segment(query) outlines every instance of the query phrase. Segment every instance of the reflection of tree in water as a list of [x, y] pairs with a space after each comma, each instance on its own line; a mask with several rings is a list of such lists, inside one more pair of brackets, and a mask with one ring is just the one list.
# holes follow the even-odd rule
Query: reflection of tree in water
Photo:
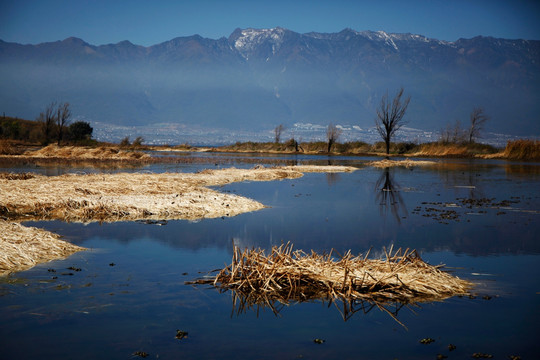
[[337, 173], [333, 173], [329, 172], [331, 173], [326, 173], [326, 179], [329, 186], [335, 185], [336, 183], [340, 181], [340, 175]]
[[391, 173], [390, 168], [386, 167], [375, 185], [376, 195], [376, 200], [379, 204], [381, 216], [382, 215], [386, 216], [389, 208], [399, 225], [400, 224], [402, 215], [404, 217], [408, 215], [407, 209], [399, 190], [399, 185], [395, 182]]
[[461, 193], [467, 192], [467, 198], [472, 199], [482, 198], [484, 194], [481, 183], [485, 176], [488, 176], [494, 167], [488, 164], [460, 163], [440, 163], [442, 165], [432, 168], [437, 172], [443, 183], [449, 188], [453, 188]]

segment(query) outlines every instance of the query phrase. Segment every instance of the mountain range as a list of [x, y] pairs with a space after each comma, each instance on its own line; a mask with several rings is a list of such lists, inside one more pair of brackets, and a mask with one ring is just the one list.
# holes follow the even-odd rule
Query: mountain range
[[289, 127], [296, 123], [327, 124], [345, 124], [365, 128], [374, 126], [375, 111], [385, 93], [392, 97], [401, 86], [412, 98], [406, 116], [409, 126], [430, 131], [436, 131], [459, 120], [466, 127], [472, 108], [482, 106], [490, 119], [485, 128], [490, 132], [537, 137], [540, 133], [540, 41], [499, 39], [490, 37], [478, 37], [448, 42], [413, 34], [402, 34], [346, 29], [338, 33], [298, 33], [278, 27], [271, 29], [236, 29], [228, 38], [210, 39], [196, 35], [178, 38], [148, 47], [136, 45], [128, 41], [96, 46], [74, 37], [60, 41], [29, 45], [0, 41], [0, 111], [8, 115], [34, 119], [51, 101], [70, 102], [74, 118], [115, 125], [130, 126], [172, 123], [188, 128], [256, 131], [272, 129], [279, 123]]

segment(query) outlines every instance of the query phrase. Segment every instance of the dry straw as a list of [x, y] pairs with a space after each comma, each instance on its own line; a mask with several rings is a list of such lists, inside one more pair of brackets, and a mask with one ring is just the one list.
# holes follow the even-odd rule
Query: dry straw
[[85, 175], [71, 174], [52, 177], [5, 174], [0, 176], [0, 215], [9, 219], [24, 220], [58, 219], [69, 221], [122, 221], [145, 219], [193, 219], [231, 216], [264, 208], [263, 204], [247, 198], [210, 189], [206, 186], [219, 186], [234, 182], [249, 181], [267, 181], [301, 177], [303, 172], [330, 172], [355, 170], [347, 167], [304, 166], [302, 167], [286, 167], [242, 169], [205, 170], [199, 173], [173, 173], [155, 174], [147, 173], [89, 174]]
[[194, 284], [210, 284], [224, 291], [233, 290], [233, 308], [240, 313], [252, 308], [268, 307], [278, 314], [280, 305], [287, 305], [292, 302], [302, 302], [320, 300], [332, 302], [341, 301], [344, 305], [343, 315], [345, 320], [353, 313], [355, 304], [360, 304], [365, 312], [365, 303], [375, 306], [388, 313], [397, 320], [394, 313], [388, 310], [387, 305], [403, 304], [408, 305], [422, 302], [441, 301], [449, 297], [467, 294], [472, 284], [441, 270], [441, 266], [433, 266], [423, 261], [415, 250], [384, 250], [383, 259], [368, 259], [369, 252], [363, 256], [353, 256], [350, 251], [342, 255], [330, 253], [321, 255], [314, 252], [308, 254], [300, 250], [293, 250], [293, 245], [289, 243], [273, 248], [268, 256], [260, 249], [248, 249], [242, 250], [234, 246], [232, 263], [224, 268], [212, 279], [206, 278], [187, 283]]
[[141, 160], [150, 158], [150, 156], [142, 152], [121, 150], [116, 147], [97, 147], [65, 146], [61, 147], [56, 145], [49, 145], [38, 150], [32, 151], [27, 151], [24, 155], [25, 157], [36, 158], [74, 159], [80, 159], [117, 160]]
[[404, 167], [408, 168], [416, 166], [427, 166], [436, 165], [437, 163], [433, 161], [421, 160], [409, 160], [411, 159], [397, 160], [384, 159], [379, 161], [373, 161], [368, 163], [369, 166], [380, 168], [396, 167], [397, 166]]
[[[67, 221], [103, 221], [107, 222], [149, 219], [194, 219], [230, 216], [263, 208], [263, 204], [247, 198], [210, 189], [207, 186], [219, 186], [234, 182], [249, 181], [266, 181], [301, 177], [303, 172], [325, 172], [354, 171], [356, 168], [344, 167], [310, 166], [288, 167], [241, 169], [206, 170], [195, 174], [176, 173], [154, 174], [72, 174], [50, 177], [25, 173], [20, 174], [8, 173], [0, 173], [0, 219], [24, 221], [32, 220], [55, 219]], [[13, 271], [23, 270], [41, 262], [66, 256], [79, 249], [61, 241], [53, 234], [35, 229], [31, 230], [20, 225], [0, 220], [0, 230], [2, 234], [0, 241], [0, 275]]]
[[12, 272], [26, 270], [40, 263], [58, 259], [64, 258], [78, 251], [84, 250], [84, 248], [71, 244], [60, 239], [58, 235], [52, 233], [38, 228], [21, 226], [21, 224], [0, 220], [0, 230], [1, 234], [0, 243], [0, 276], [6, 275]]

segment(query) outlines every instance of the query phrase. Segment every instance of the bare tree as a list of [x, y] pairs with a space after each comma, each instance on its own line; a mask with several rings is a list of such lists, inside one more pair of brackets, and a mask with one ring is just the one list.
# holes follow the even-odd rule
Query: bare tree
[[439, 141], [442, 143], [449, 143], [451, 138], [451, 127], [449, 123], [447, 123], [445, 127], [445, 128], [442, 129], [441, 128]]
[[468, 139], [469, 143], [473, 143], [476, 138], [480, 137], [480, 132], [483, 128], [484, 123], [488, 121], [489, 117], [484, 114], [484, 109], [481, 107], [477, 107], [473, 109], [470, 115], [470, 126], [468, 132]]
[[41, 125], [42, 136], [42, 140], [43, 144], [49, 144], [51, 141], [56, 120], [56, 112], [55, 108], [56, 106], [56, 102], [51, 102], [46, 108], [44, 112], [41, 112], [37, 120]]
[[71, 111], [69, 108], [69, 103], [65, 102], [63, 105], [59, 105], [57, 109], [56, 123], [57, 125], [57, 143], [59, 147], [61, 144], [65, 130], [69, 122], [69, 118], [71, 117]]
[[280, 143], [281, 139], [282, 132], [286, 129], [285, 128], [283, 124], [279, 124], [274, 130], [275, 138], [275, 143]]
[[336, 126], [334, 124], [330, 123], [327, 128], [327, 135], [328, 147], [327, 152], [330, 153], [332, 145], [338, 140], [342, 133], [342, 130]]
[[465, 130], [462, 128], [460, 120], [456, 120], [451, 132], [451, 142], [454, 143], [463, 143], [465, 140], [467, 135]]
[[456, 144], [465, 142], [468, 136], [468, 132], [462, 128], [460, 120], [456, 120], [454, 124], [447, 123], [445, 129], [441, 130], [440, 141], [444, 143], [452, 143]]
[[391, 102], [388, 97], [388, 93], [382, 97], [380, 105], [377, 111], [377, 116], [375, 120], [376, 127], [378, 132], [385, 143], [386, 147], [386, 153], [388, 156], [390, 149], [390, 142], [395, 133], [406, 123], [403, 119], [404, 116], [410, 101], [410, 95], [402, 101], [402, 97], [405, 89], [402, 87]]

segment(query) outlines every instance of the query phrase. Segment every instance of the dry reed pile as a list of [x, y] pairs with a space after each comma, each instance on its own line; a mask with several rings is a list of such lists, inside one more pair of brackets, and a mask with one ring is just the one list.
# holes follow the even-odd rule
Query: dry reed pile
[[26, 270], [40, 263], [58, 259], [64, 258], [78, 251], [85, 249], [59, 239], [59, 236], [44, 230], [31, 227], [22, 226], [21, 224], [0, 220], [0, 230], [1, 234], [0, 241], [0, 276], [6, 275], [12, 272]]
[[433, 266], [423, 261], [415, 250], [384, 250], [385, 258], [375, 259], [368, 259], [369, 252], [364, 256], [353, 256], [349, 251], [335, 261], [331, 253], [321, 255], [312, 251], [309, 255], [299, 250], [293, 250], [292, 244], [288, 243], [273, 248], [268, 256], [261, 249], [249, 249], [241, 250], [235, 245], [231, 264], [223, 269], [212, 279], [201, 279], [187, 283], [198, 284], [211, 284], [222, 290], [232, 290], [234, 294], [234, 305], [239, 313], [253, 307], [269, 307], [276, 313], [276, 302], [281, 304], [319, 300], [332, 302], [338, 300], [349, 304], [366, 301], [374, 304], [394, 317], [384, 306], [388, 304], [413, 304], [421, 302], [441, 301], [449, 297], [467, 294], [473, 284], [441, 270], [441, 266]]
[[425, 166], [434, 165], [437, 163], [433, 161], [423, 161], [419, 160], [417, 161], [408, 159], [400, 160], [396, 160], [382, 159], [384, 160], [368, 162], [368, 165], [379, 168], [384, 168], [391, 167], [400, 166], [408, 168], [415, 166]]

